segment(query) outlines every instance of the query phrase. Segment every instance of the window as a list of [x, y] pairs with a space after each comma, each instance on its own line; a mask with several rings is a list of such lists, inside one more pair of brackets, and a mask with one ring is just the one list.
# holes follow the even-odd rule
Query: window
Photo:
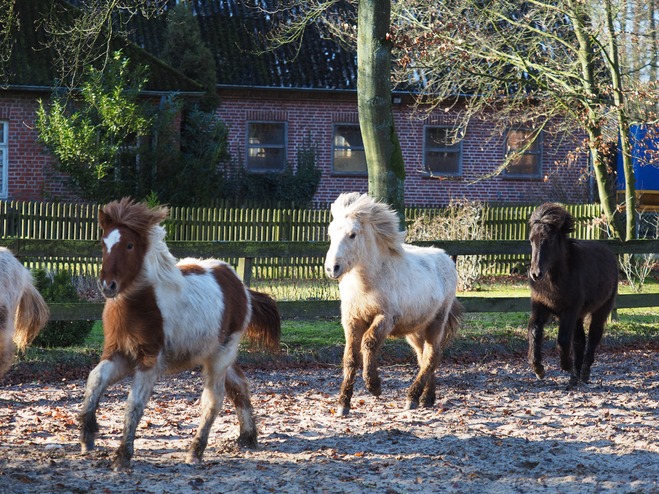
[[6, 198], [8, 194], [8, 186], [7, 182], [8, 176], [8, 122], [0, 120], [0, 197]]
[[333, 129], [332, 154], [333, 158], [332, 163], [332, 169], [334, 173], [342, 173], [363, 175], [367, 174], [367, 167], [364, 148], [360, 128], [358, 124], [334, 124]]
[[[456, 136], [456, 129], [450, 126], [426, 126], [424, 130], [424, 170], [430, 175], [453, 176], [460, 176], [462, 173], [462, 142], [460, 136]], [[458, 142], [454, 142], [456, 138], [460, 139]]]
[[507, 168], [504, 172], [504, 177], [519, 178], [540, 178], [542, 175], [542, 142], [541, 135], [531, 142], [534, 135], [534, 131], [530, 129], [511, 129], [506, 133], [505, 152], [506, 157], [515, 152], [521, 152], [526, 148], [523, 154], [511, 160]]
[[286, 162], [286, 143], [287, 127], [285, 122], [247, 122], [247, 145], [246, 168], [251, 172], [284, 171]]

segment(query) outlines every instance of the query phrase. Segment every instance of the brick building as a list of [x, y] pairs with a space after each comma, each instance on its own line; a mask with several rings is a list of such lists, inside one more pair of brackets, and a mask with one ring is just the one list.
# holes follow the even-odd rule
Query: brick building
[[[322, 181], [313, 200], [318, 203], [332, 202], [342, 191], [367, 191], [366, 165], [358, 125], [355, 56], [310, 27], [295, 61], [284, 48], [259, 55], [254, 33], [264, 32], [268, 21], [262, 11], [226, 0], [196, 0], [191, 2], [204, 39], [215, 56], [220, 104], [216, 114], [230, 126], [230, 150], [253, 173], [282, 170], [288, 160], [294, 164], [297, 149], [308, 136], [318, 148]], [[447, 136], [455, 122], [455, 112], [442, 109], [422, 118], [413, 109], [411, 95], [395, 90], [393, 98], [395, 121], [406, 167], [405, 198], [408, 205], [440, 205], [456, 199], [502, 202], [554, 201], [583, 202], [591, 200], [587, 177], [589, 170], [588, 156], [583, 152], [569, 165], [567, 158], [577, 145], [559, 136], [544, 136], [532, 145], [522, 159], [497, 177], [478, 180], [496, 170], [503, 162], [506, 151], [521, 146], [529, 129], [510, 129], [503, 135], [496, 135], [486, 119], [471, 121], [460, 143], [453, 144]], [[0, 91], [0, 125], [4, 129], [0, 152], [2, 157], [1, 198], [37, 200], [66, 193], [48, 173], [49, 156], [45, 156], [38, 142], [34, 123], [37, 98], [47, 98], [50, 93], [49, 83], [31, 74], [23, 74], [23, 78]], [[159, 84], [150, 89], [155, 93], [176, 89], [186, 91], [195, 90], [189, 79], [173, 76], [161, 62], [155, 62], [164, 43], [165, 21], [163, 17], [149, 20], [137, 20], [132, 28], [131, 46], [166, 75], [150, 78]]]

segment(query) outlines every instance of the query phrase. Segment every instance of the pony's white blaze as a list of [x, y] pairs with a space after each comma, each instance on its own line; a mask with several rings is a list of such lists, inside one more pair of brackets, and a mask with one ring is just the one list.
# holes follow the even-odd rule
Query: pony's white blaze
[[121, 235], [118, 229], [114, 229], [116, 230], [111, 231], [109, 235], [105, 238], [103, 240], [106, 246], [108, 255], [110, 253], [113, 246], [120, 241], [121, 237]]

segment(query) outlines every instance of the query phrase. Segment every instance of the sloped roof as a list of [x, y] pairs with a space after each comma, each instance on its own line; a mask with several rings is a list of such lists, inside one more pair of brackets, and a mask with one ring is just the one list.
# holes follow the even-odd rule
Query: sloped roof
[[[56, 68], [53, 62], [57, 56], [55, 50], [47, 47], [49, 36], [44, 28], [43, 19], [50, 15], [56, 15], [65, 22], [73, 16], [74, 6], [62, 0], [16, 0], [15, 8], [19, 24], [13, 30], [12, 36], [14, 43], [9, 60], [4, 65], [5, 79], [0, 81], [3, 85], [29, 87], [53, 87], [57, 78]], [[113, 36], [111, 43], [112, 52], [121, 49], [131, 60], [149, 66], [149, 78], [145, 89], [153, 91], [170, 91], [199, 92], [203, 91], [199, 84], [161, 61], [143, 49], [121, 37]]]
[[[262, 53], [264, 46], [259, 40], [272, 28], [273, 18], [264, 11], [274, 11], [276, 6], [275, 0], [234, 0], [188, 0], [200, 26], [202, 37], [215, 58], [218, 84], [232, 86], [320, 89], [356, 89], [357, 72], [356, 53], [344, 49], [335, 41], [323, 35], [315, 24], [307, 27], [298, 53], [295, 46], [288, 46]], [[131, 36], [132, 41], [157, 57], [165, 43], [166, 27], [166, 14], [149, 20], [135, 18]], [[168, 0], [168, 5], [173, 7], [176, 1]], [[350, 4], [336, 7], [350, 9]]]

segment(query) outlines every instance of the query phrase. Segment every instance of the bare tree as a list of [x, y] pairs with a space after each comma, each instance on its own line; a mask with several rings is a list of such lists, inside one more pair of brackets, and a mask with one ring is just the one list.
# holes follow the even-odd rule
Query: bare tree
[[78, 9], [64, 3], [53, 2], [51, 11], [44, 14], [43, 25], [49, 37], [47, 46], [54, 49], [58, 55], [55, 61], [60, 77], [60, 85], [72, 87], [79, 83], [85, 68], [100, 62], [103, 68], [109, 63], [115, 50], [120, 48], [112, 43], [116, 36], [128, 37], [127, 26], [131, 18], [137, 15], [148, 17], [162, 13], [167, 0], [77, 0]]
[[[391, 59], [392, 43], [390, 35], [391, 0], [359, 0], [351, 5], [339, 0], [316, 1], [294, 0], [290, 2], [273, 2], [275, 8], [266, 12], [270, 14], [280, 14], [281, 21], [268, 36], [269, 49], [276, 49], [288, 44], [296, 45], [299, 51], [307, 28], [312, 25], [331, 36], [346, 47], [357, 51], [358, 76], [357, 81], [357, 94], [360, 126], [368, 170], [368, 192], [371, 197], [384, 201], [393, 206], [402, 218], [404, 205], [404, 187], [405, 171], [402, 153], [394, 123], [391, 98]], [[357, 27], [354, 21], [355, 5], [357, 14]]]
[[[631, 25], [651, 40], [650, 23], [641, 22], [642, 15], [632, 16], [632, 22], [614, 20], [621, 7], [609, 0], [603, 4], [573, 0], [550, 2], [539, 0], [521, 3], [507, 0], [497, 0], [485, 3], [477, 0], [435, 2], [424, 0], [400, 2], [394, 16], [395, 39], [400, 61], [397, 72], [398, 82], [417, 82], [421, 92], [419, 102], [431, 107], [465, 101], [464, 121], [480, 115], [498, 122], [499, 130], [519, 122], [532, 123], [536, 133], [551, 131], [573, 136], [585, 130], [600, 200], [613, 235], [623, 239], [635, 237], [635, 202], [634, 179], [628, 135], [632, 123], [649, 123], [656, 119], [640, 102], [657, 101], [656, 89], [633, 75], [652, 66], [645, 55], [625, 58], [637, 68], [624, 65], [621, 55], [638, 33], [628, 33]], [[621, 133], [626, 181], [626, 198], [627, 222], [623, 229], [615, 195], [610, 186], [610, 147], [606, 130], [612, 126]], [[511, 155], [494, 173], [501, 173], [517, 156]]]

